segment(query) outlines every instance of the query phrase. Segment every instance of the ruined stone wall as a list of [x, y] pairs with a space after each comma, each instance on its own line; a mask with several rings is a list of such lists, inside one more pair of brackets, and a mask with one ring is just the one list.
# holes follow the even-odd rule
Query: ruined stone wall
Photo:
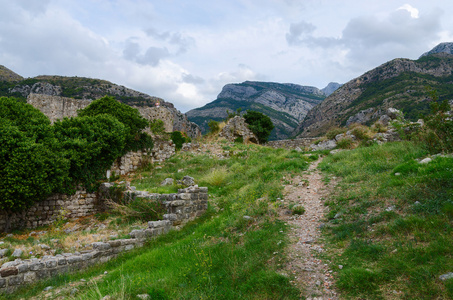
[[300, 138], [298, 139], [279, 140], [273, 141], [269, 141], [264, 145], [270, 147], [274, 148], [293, 149], [299, 148], [302, 150], [309, 147], [317, 138]]
[[48, 117], [52, 123], [56, 121], [65, 117], [73, 117], [77, 116], [77, 111], [84, 108], [89, 105], [93, 101], [89, 100], [74, 99], [63, 97], [39, 94], [30, 93], [27, 99], [27, 103], [38, 109]]
[[[208, 192], [207, 188], [195, 186], [184, 189], [180, 189], [176, 194], [149, 194], [146, 192], [130, 191], [126, 192], [131, 197], [146, 197], [160, 200], [167, 207], [167, 214], [164, 215], [164, 220], [148, 222], [147, 228], [134, 230], [128, 235], [132, 238], [91, 243], [91, 248], [80, 252], [59, 254], [52, 256], [45, 256], [40, 259], [36, 258], [23, 260], [18, 258], [14, 261], [4, 263], [0, 268], [0, 293], [10, 293], [22, 286], [51, 277], [70, 272], [75, 272], [98, 263], [102, 263], [106, 262], [120, 254], [142, 246], [146, 240], [162, 234], [166, 233], [172, 229], [179, 229], [181, 225], [202, 215], [207, 210]], [[106, 183], [101, 188], [101, 194], [106, 196], [112, 184]]]
[[[88, 193], [83, 190], [79, 190], [74, 195], [56, 194], [52, 195], [44, 201], [38, 202], [24, 212], [12, 214], [10, 217], [11, 223], [11, 228], [34, 228], [51, 224], [52, 223], [59, 218], [73, 218], [91, 215], [98, 212], [99, 208], [99, 201], [96, 197], [96, 193]], [[7, 212], [0, 210], [0, 232], [4, 231], [6, 224], [6, 220]]]
[[[153, 149], [149, 152], [140, 150], [135, 152], [129, 152], [115, 161], [112, 166], [109, 174], [113, 172], [118, 175], [123, 175], [136, 170], [141, 166], [156, 161], [164, 161], [174, 155], [176, 151], [175, 146], [172, 141], [168, 141], [155, 139]], [[109, 175], [106, 177], [110, 177]]]

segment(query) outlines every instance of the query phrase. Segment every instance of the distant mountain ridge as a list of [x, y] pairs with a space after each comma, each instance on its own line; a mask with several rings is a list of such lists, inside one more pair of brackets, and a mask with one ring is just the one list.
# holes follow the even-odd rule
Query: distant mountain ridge
[[420, 113], [427, 113], [429, 109], [429, 102], [425, 88], [429, 86], [437, 90], [441, 100], [453, 98], [453, 55], [448, 53], [452, 43], [445, 43], [438, 46], [417, 60], [403, 59], [399, 58], [388, 62], [348, 82], [310, 111], [294, 132], [294, 136], [303, 137], [315, 137], [325, 133], [333, 126], [344, 126], [352, 122], [360, 122], [370, 124], [378, 118], [380, 113], [391, 107], [402, 110], [406, 117], [411, 120], [416, 120]]
[[288, 138], [299, 123], [304, 118], [308, 111], [325, 99], [326, 95], [323, 91], [315, 87], [286, 83], [264, 82], [247, 81], [237, 84], [228, 84], [223, 87], [216, 100], [207, 104], [203, 107], [194, 109], [186, 113], [190, 121], [194, 122], [199, 125], [204, 133], [209, 129], [207, 125], [210, 120], [220, 121], [225, 119], [228, 115], [227, 111], [234, 112], [240, 109], [244, 112], [249, 109], [261, 112], [269, 116], [273, 121], [275, 128], [271, 135], [270, 139], [281, 139]]

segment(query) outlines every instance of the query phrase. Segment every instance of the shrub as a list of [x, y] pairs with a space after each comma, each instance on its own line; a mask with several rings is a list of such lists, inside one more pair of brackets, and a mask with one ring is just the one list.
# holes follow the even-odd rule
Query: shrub
[[164, 123], [163, 121], [159, 119], [154, 119], [156, 120], [152, 120], [149, 122], [150, 126], [150, 130], [155, 134], [161, 134], [165, 133], [165, 128]]
[[354, 142], [351, 138], [347, 137], [342, 139], [337, 142], [337, 147], [341, 149], [352, 149]]
[[[19, 102], [15, 99], [1, 97], [0, 103], [0, 209], [8, 212], [7, 217], [12, 213], [23, 211], [31, 206], [36, 202], [43, 200], [53, 192], [62, 186], [67, 177], [69, 164], [58, 152], [59, 146], [53, 135], [48, 118], [38, 110], [27, 104]], [[8, 217], [6, 225], [6, 231], [10, 230], [10, 221]]]
[[266, 142], [271, 133], [274, 128], [274, 125], [269, 117], [259, 112], [255, 111], [249, 111], [244, 115], [245, 120], [248, 125], [250, 130], [256, 135], [258, 139], [261, 144]]
[[358, 140], [363, 141], [368, 141], [370, 138], [370, 132], [369, 128], [363, 125], [357, 124], [355, 124], [355, 125], [351, 127], [351, 132]]
[[113, 116], [126, 127], [127, 131], [125, 147], [123, 153], [123, 154], [129, 151], [136, 151], [142, 149], [152, 149], [153, 145], [152, 139], [148, 137], [147, 133], [142, 133], [142, 130], [146, 128], [149, 124], [147, 120], [141, 116], [138, 110], [119, 102], [112, 97], [106, 96], [94, 101], [87, 107], [79, 111], [78, 117], [90, 116], [91, 117], [107, 114]]
[[335, 128], [330, 129], [326, 134], [326, 138], [329, 140], [335, 139], [336, 135], [344, 133], [348, 130], [345, 128], [333, 127]]
[[80, 184], [84, 185], [88, 190], [92, 191], [98, 189], [96, 184], [99, 179], [104, 178], [105, 173], [116, 159], [122, 155], [127, 134], [127, 128], [115, 118], [106, 114], [93, 117], [86, 117], [67, 118], [55, 122], [54, 127], [55, 136], [58, 138], [63, 149], [62, 156], [66, 158], [70, 161], [70, 167], [69, 171], [70, 177], [65, 188], [65, 192], [73, 192], [76, 186]]
[[212, 120], [210, 120], [208, 124], [209, 128], [210, 128], [209, 132], [212, 134], [214, 134], [220, 131], [219, 122]]
[[183, 144], [188, 140], [180, 131], [175, 131], [171, 133], [171, 139], [175, 145], [176, 149], [179, 150], [181, 149]]

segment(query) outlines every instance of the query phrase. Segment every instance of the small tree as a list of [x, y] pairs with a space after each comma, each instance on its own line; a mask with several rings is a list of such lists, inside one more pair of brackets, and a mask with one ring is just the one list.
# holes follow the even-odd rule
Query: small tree
[[274, 129], [274, 125], [269, 117], [261, 113], [256, 111], [252, 111], [248, 110], [246, 114], [243, 116], [250, 129], [257, 137], [260, 144], [265, 143], [268, 139], [272, 130]]
[[183, 143], [187, 142], [188, 140], [188, 138], [183, 135], [184, 134], [179, 131], [175, 131], [171, 133], [171, 139], [175, 145], [176, 149], [179, 150], [182, 148]]
[[65, 192], [73, 192], [75, 187], [80, 184], [84, 185], [88, 190], [93, 191], [97, 189], [97, 181], [105, 176], [105, 172], [109, 169], [115, 160], [122, 155], [125, 147], [125, 142], [128, 135], [128, 131], [124, 125], [115, 118], [106, 114], [93, 117], [83, 117], [67, 118], [55, 122], [54, 127], [55, 135], [63, 148], [62, 155], [70, 161], [70, 168], [69, 172], [70, 178], [67, 183]]
[[113, 116], [126, 126], [127, 131], [126, 142], [124, 152], [130, 151], [134, 151], [146, 148], [147, 149], [152, 149], [153, 145], [153, 141], [148, 134], [142, 132], [142, 130], [149, 126], [149, 122], [141, 116], [138, 110], [119, 102], [112, 97], [106, 96], [94, 101], [87, 107], [79, 111], [79, 117], [88, 116], [96, 116], [106, 114]]
[[209, 129], [210, 128], [209, 132], [212, 134], [213, 134], [217, 133], [220, 129], [219, 124], [220, 123], [214, 120], [210, 120], [208, 124]]

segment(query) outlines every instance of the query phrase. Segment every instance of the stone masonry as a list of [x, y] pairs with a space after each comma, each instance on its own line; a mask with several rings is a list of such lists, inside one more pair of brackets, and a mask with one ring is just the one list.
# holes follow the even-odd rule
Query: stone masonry
[[[166, 206], [167, 212], [164, 216], [164, 220], [148, 222], [147, 228], [138, 230], [134, 230], [129, 234], [131, 238], [127, 239], [121, 239], [104, 242], [95, 242], [91, 244], [91, 249], [85, 250], [80, 252], [59, 254], [54, 256], [45, 256], [40, 259], [35, 258], [31, 259], [17, 259], [13, 261], [5, 263], [0, 267], [0, 293], [10, 293], [22, 286], [57, 275], [71, 272], [75, 272], [98, 263], [103, 263], [123, 253], [142, 246], [146, 240], [168, 232], [172, 229], [179, 229], [181, 225], [202, 215], [207, 210], [208, 190], [204, 187], [199, 187], [195, 185], [187, 188], [178, 190], [178, 193], [172, 194], [150, 194], [146, 192], [134, 191], [127, 191], [128, 197], [145, 197], [161, 201]], [[104, 183], [101, 189], [107, 192], [112, 185], [109, 183]]]

